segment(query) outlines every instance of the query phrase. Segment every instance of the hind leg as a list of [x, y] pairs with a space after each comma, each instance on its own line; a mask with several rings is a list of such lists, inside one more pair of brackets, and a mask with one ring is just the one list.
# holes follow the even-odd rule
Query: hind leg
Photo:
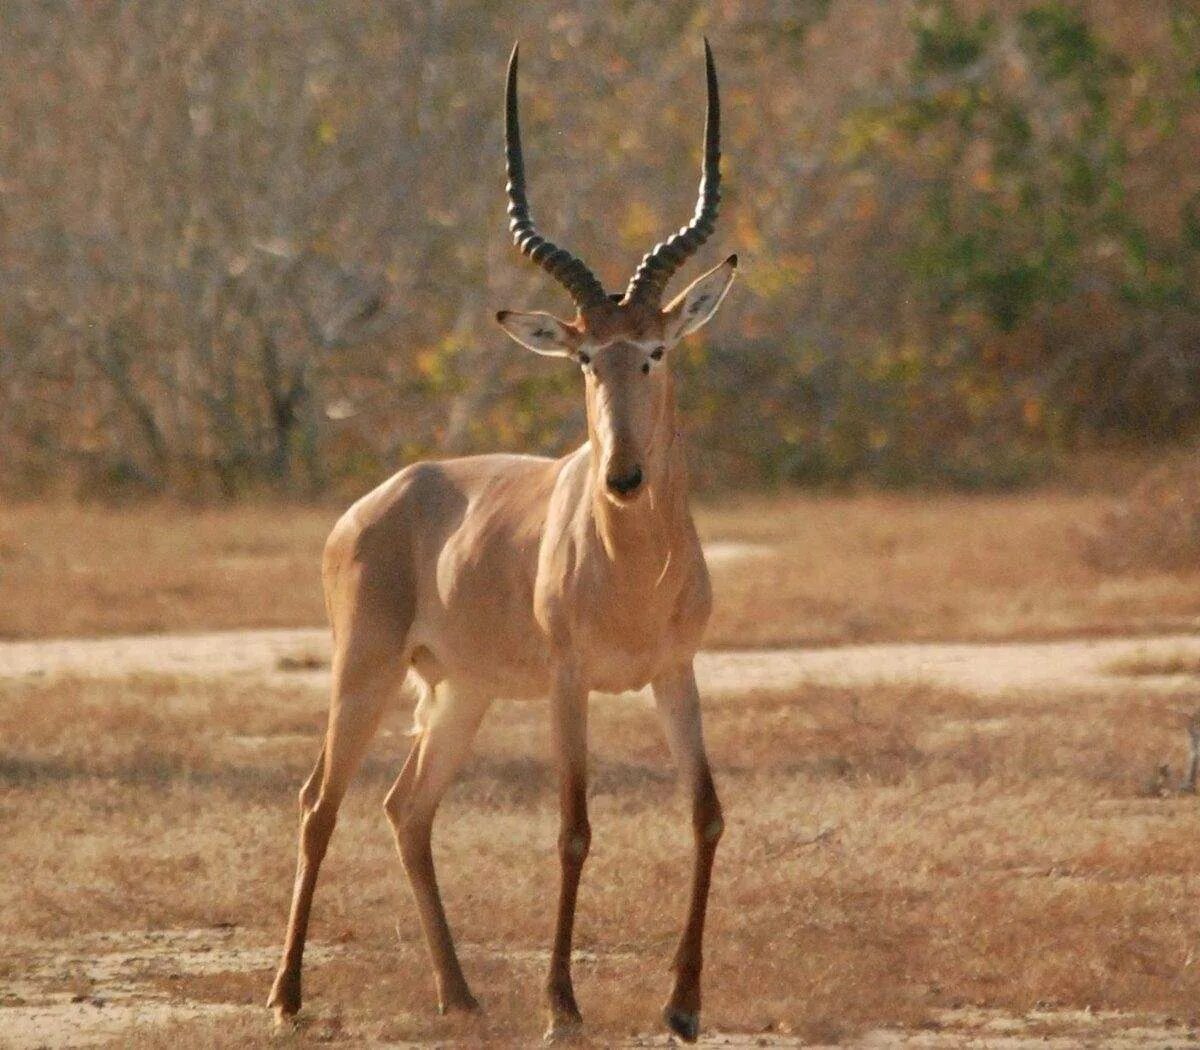
[[393, 827], [402, 863], [409, 879], [434, 972], [440, 1012], [479, 1009], [460, 966], [438, 888], [431, 847], [432, 823], [440, 800], [468, 756], [476, 732], [491, 699], [443, 684], [421, 704], [417, 739], [401, 773], [385, 802], [385, 811]]
[[400, 639], [391, 634], [393, 645], [367, 645], [351, 631], [346, 648], [335, 655], [333, 695], [326, 738], [315, 768], [300, 794], [301, 809], [299, 855], [283, 956], [267, 1005], [273, 1008], [279, 1024], [297, 1013], [301, 1004], [301, 967], [311, 907], [319, 870], [335, 825], [338, 808], [376, 730], [387, 702], [395, 696], [406, 671], [405, 655], [400, 651]]

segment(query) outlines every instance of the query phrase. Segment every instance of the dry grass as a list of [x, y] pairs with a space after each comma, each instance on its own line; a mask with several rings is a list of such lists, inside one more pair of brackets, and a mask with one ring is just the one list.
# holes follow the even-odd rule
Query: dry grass
[[[1170, 789], [1187, 748], [1176, 712], [1134, 684], [1124, 693], [982, 699], [930, 688], [806, 689], [709, 698], [707, 730], [731, 826], [719, 858], [707, 960], [706, 1024], [729, 1031], [792, 1033], [833, 1042], [875, 1026], [934, 1027], [942, 1009], [959, 1007], [1105, 1009], [1195, 1020], [1200, 987], [1197, 842], [1200, 808]], [[143, 676], [120, 681], [67, 678], [0, 682], [0, 901], [0, 1026], [37, 960], [51, 960], [41, 991], [103, 998], [110, 989], [56, 955], [91, 950], [89, 937], [139, 938], [139, 931], [192, 930], [211, 961], [232, 938], [229, 964], [166, 973], [131, 955], [139, 987], [181, 1001], [245, 1007], [237, 1014], [185, 1019], [116, 1038], [114, 1046], [274, 1046], [261, 1009], [284, 920], [295, 846], [295, 793], [317, 750], [327, 699], [313, 684]], [[1200, 565], [1103, 567], [1083, 541], [1110, 520], [1108, 495], [1057, 491], [998, 497], [908, 495], [794, 496], [701, 508], [705, 541], [752, 546], [748, 556], [714, 559], [716, 610], [709, 644], [731, 646], [886, 639], [1019, 638], [1187, 628], [1200, 618]], [[393, 712], [343, 813], [318, 898], [313, 937], [333, 955], [308, 971], [312, 1037], [356, 1044], [380, 1038], [530, 1045], [540, 1030], [540, 986], [550, 928], [557, 822], [543, 705], [498, 703], [483, 730], [478, 755], [444, 806], [436, 840], [445, 894], [469, 973], [488, 1010], [481, 1020], [437, 1019], [423, 946], [379, 803], [403, 757], [407, 713]], [[337, 509], [252, 506], [199, 510], [157, 504], [119, 510], [58, 505], [0, 508], [0, 637], [320, 624], [318, 552]], [[655, 1027], [686, 885], [690, 834], [651, 711], [636, 701], [599, 701], [593, 706], [595, 843], [580, 905], [578, 989], [591, 1031], [602, 1046]], [[1140, 662], [1115, 674], [1197, 673], [1194, 661]], [[312, 669], [324, 658], [299, 650], [280, 669]]]
[[[1083, 536], [1099, 530], [1111, 506], [1110, 496], [1049, 491], [989, 497], [917, 494], [759, 498], [700, 508], [698, 518], [704, 539], [766, 545], [762, 556], [714, 561], [716, 606], [707, 644], [714, 647], [915, 639], [997, 639], [1185, 629], [1200, 623], [1200, 560], [1168, 570], [1143, 565], [1115, 575], [1093, 563]], [[187, 629], [319, 625], [324, 619], [318, 572], [319, 552], [337, 508], [246, 505], [208, 510], [156, 504], [119, 509], [56, 504], [0, 508], [0, 637], [41, 637]]]
[[1106, 571], [1121, 573], [1150, 570], [1192, 573], [1200, 562], [1200, 454], [1194, 447], [1171, 453], [1154, 469], [1143, 473], [1089, 535], [1086, 549], [1090, 561]]
[[[706, 1023], [725, 1030], [793, 1032], [831, 1042], [873, 1025], [930, 1025], [938, 1009], [976, 1003], [1020, 1013], [1040, 1004], [1194, 1017], [1200, 997], [1197, 843], [1200, 811], [1194, 800], [1148, 798], [1146, 777], [1183, 749], [1176, 719], [1144, 695], [978, 699], [920, 687], [859, 691], [811, 688], [712, 698], [707, 709], [710, 744], [730, 821], [718, 861], [707, 958]], [[326, 700], [315, 688], [144, 677], [118, 683], [71, 679], [0, 684], [0, 818], [6, 831], [0, 877], [0, 984], [24, 975], [33, 956], [102, 931], [197, 928], [261, 949], [279, 942], [293, 872], [295, 792], [316, 751]], [[333, 959], [308, 971], [308, 1002], [318, 1036], [358, 1045], [370, 1039], [461, 1040], [530, 1046], [540, 1031], [539, 985], [550, 928], [556, 815], [543, 705], [501, 703], [489, 715], [476, 756], [443, 807], [435, 842], [447, 903], [470, 975], [488, 1010], [481, 1020], [439, 1020], [417, 925], [379, 803], [403, 756], [405, 712], [394, 712], [344, 809], [318, 894], [313, 941], [335, 948]], [[593, 706], [593, 818], [596, 834], [580, 904], [578, 989], [590, 1030], [601, 1046], [654, 1028], [686, 885], [690, 833], [651, 711], [639, 702], [598, 700]], [[259, 954], [245, 968], [156, 979], [155, 987], [180, 999], [259, 1006], [269, 985], [270, 967]], [[118, 1042], [146, 1046], [269, 1046], [265, 1010], [219, 1020], [197, 1020]], [[105, 988], [70, 984], [70, 972], [60, 978], [79, 994], [105, 994]]]
[[62, 502], [0, 507], [0, 583], [5, 597], [0, 607], [0, 637], [51, 637], [212, 628], [312, 625], [325, 622], [319, 575], [320, 550], [338, 512], [330, 508], [254, 505], [199, 508], [176, 504], [144, 504], [118, 508]]
[[1089, 563], [1081, 537], [1103, 519], [1111, 503], [1107, 495], [1049, 491], [1005, 496], [903, 495], [868, 494], [749, 501], [725, 508], [707, 508], [699, 517], [706, 537], [770, 544], [775, 556], [714, 572], [717, 594], [709, 645], [725, 646], [896, 640], [997, 640], [1144, 632], [1195, 627], [1200, 615], [1200, 560], [1187, 570], [1140, 569], [1116, 576]]
[[1136, 655], [1127, 659], [1113, 662], [1108, 668], [1109, 674], [1138, 677], [1163, 676], [1187, 676], [1200, 677], [1200, 657], [1190, 653], [1182, 652], [1160, 656], [1142, 654]]

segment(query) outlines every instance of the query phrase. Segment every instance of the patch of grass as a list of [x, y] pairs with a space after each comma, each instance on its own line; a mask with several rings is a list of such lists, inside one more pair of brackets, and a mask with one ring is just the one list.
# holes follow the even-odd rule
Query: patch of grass
[[[1138, 694], [977, 698], [920, 686], [855, 689], [812, 687], [708, 697], [705, 724], [729, 826], [718, 856], [706, 952], [705, 1025], [714, 1030], [790, 1033], [828, 1042], [880, 1025], [933, 1026], [941, 1010], [971, 1005], [1023, 1014], [1039, 1003], [1190, 1017], [1200, 996], [1197, 965], [1200, 811], [1194, 800], [1145, 798], [1145, 775], [1178, 749], [1178, 727], [1155, 698]], [[199, 928], [232, 923], [245, 942], [266, 948], [281, 940], [293, 873], [297, 788], [312, 767], [327, 701], [316, 687], [145, 676], [122, 682], [67, 679], [0, 683], [0, 809], [6, 862], [0, 866], [0, 975], [20, 976], [30, 953], [96, 931]], [[310, 1036], [360, 1043], [374, 1039], [530, 1045], [540, 1036], [544, 957], [552, 928], [557, 808], [544, 704], [497, 703], [485, 722], [475, 756], [441, 810], [434, 837], [439, 874], [468, 975], [487, 1010], [482, 1019], [439, 1019], [414, 909], [379, 805], [408, 750], [406, 711], [391, 712], [344, 807], [318, 892], [311, 937], [340, 950], [306, 972], [307, 1009], [316, 1020]], [[580, 897], [577, 988], [591, 1035], [603, 1045], [653, 1030], [689, 877], [691, 830], [651, 708], [636, 701], [599, 699], [593, 704], [591, 809], [595, 835]], [[266, 1011], [139, 1033], [124, 1045], [266, 1046]], [[258, 1006], [270, 983], [269, 965], [224, 973], [182, 974], [163, 989], [186, 1000]]]
[[0, 605], [0, 638], [53, 637], [177, 630], [311, 625], [325, 622], [320, 579], [320, 551], [338, 512], [331, 508], [249, 504], [202, 508], [170, 503], [148, 503], [119, 508], [58, 502], [0, 506], [0, 583], [6, 599]]
[[276, 663], [277, 670], [288, 672], [320, 670], [330, 667], [330, 662], [328, 658], [318, 653], [305, 651], [293, 654], [287, 654], [279, 657]]
[[1086, 534], [1085, 552], [1090, 562], [1108, 573], [1123, 574], [1152, 571], [1191, 574], [1200, 562], [1200, 456], [1195, 448], [1174, 452], [1153, 469], [1143, 473]]
[[701, 510], [699, 522], [704, 538], [767, 544], [775, 555], [714, 567], [714, 613], [706, 643], [711, 647], [764, 646], [910, 640], [1009, 640], [1191, 629], [1200, 621], [1200, 562], [1166, 571], [1150, 567], [1115, 576], [1091, 563], [1080, 536], [1102, 519], [1111, 502], [1102, 494], [1044, 491], [1000, 496], [881, 494], [798, 496], [753, 500]]
[[1112, 662], [1107, 668], [1108, 673], [1120, 676], [1144, 677], [1155, 676], [1200, 676], [1200, 655], [1189, 653], [1181, 653], [1160, 655], [1138, 654]]

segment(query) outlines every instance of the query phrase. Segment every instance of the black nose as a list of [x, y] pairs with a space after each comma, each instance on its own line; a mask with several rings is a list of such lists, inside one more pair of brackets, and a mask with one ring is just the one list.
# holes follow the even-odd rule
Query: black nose
[[623, 475], [609, 475], [605, 481], [610, 489], [621, 496], [628, 496], [637, 490], [642, 483], [643, 477], [640, 466], [635, 466]]

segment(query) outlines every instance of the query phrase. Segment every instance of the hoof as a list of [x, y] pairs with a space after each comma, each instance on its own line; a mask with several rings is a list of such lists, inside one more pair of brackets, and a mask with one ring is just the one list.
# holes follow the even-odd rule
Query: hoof
[[549, 1025], [543, 1037], [543, 1041], [548, 1044], [562, 1044], [578, 1039], [582, 1033], [582, 1018], [576, 1010], [574, 1013], [565, 1013], [553, 1016]]
[[279, 1004], [273, 1007], [274, 1026], [277, 1031], [285, 1031], [294, 1030], [299, 1028], [298, 1012], [287, 1009]]
[[273, 1011], [275, 1027], [280, 1028], [294, 1027], [301, 1003], [300, 981], [281, 974], [276, 980], [266, 1004]]
[[453, 996], [446, 997], [439, 1002], [438, 1013], [444, 1016], [452, 1014], [472, 1014], [481, 1012], [481, 1005], [469, 991], [464, 991]]
[[697, 1040], [699, 1032], [699, 1013], [667, 1008], [664, 1012], [664, 1021], [671, 1032], [687, 1043], [692, 1043]]

